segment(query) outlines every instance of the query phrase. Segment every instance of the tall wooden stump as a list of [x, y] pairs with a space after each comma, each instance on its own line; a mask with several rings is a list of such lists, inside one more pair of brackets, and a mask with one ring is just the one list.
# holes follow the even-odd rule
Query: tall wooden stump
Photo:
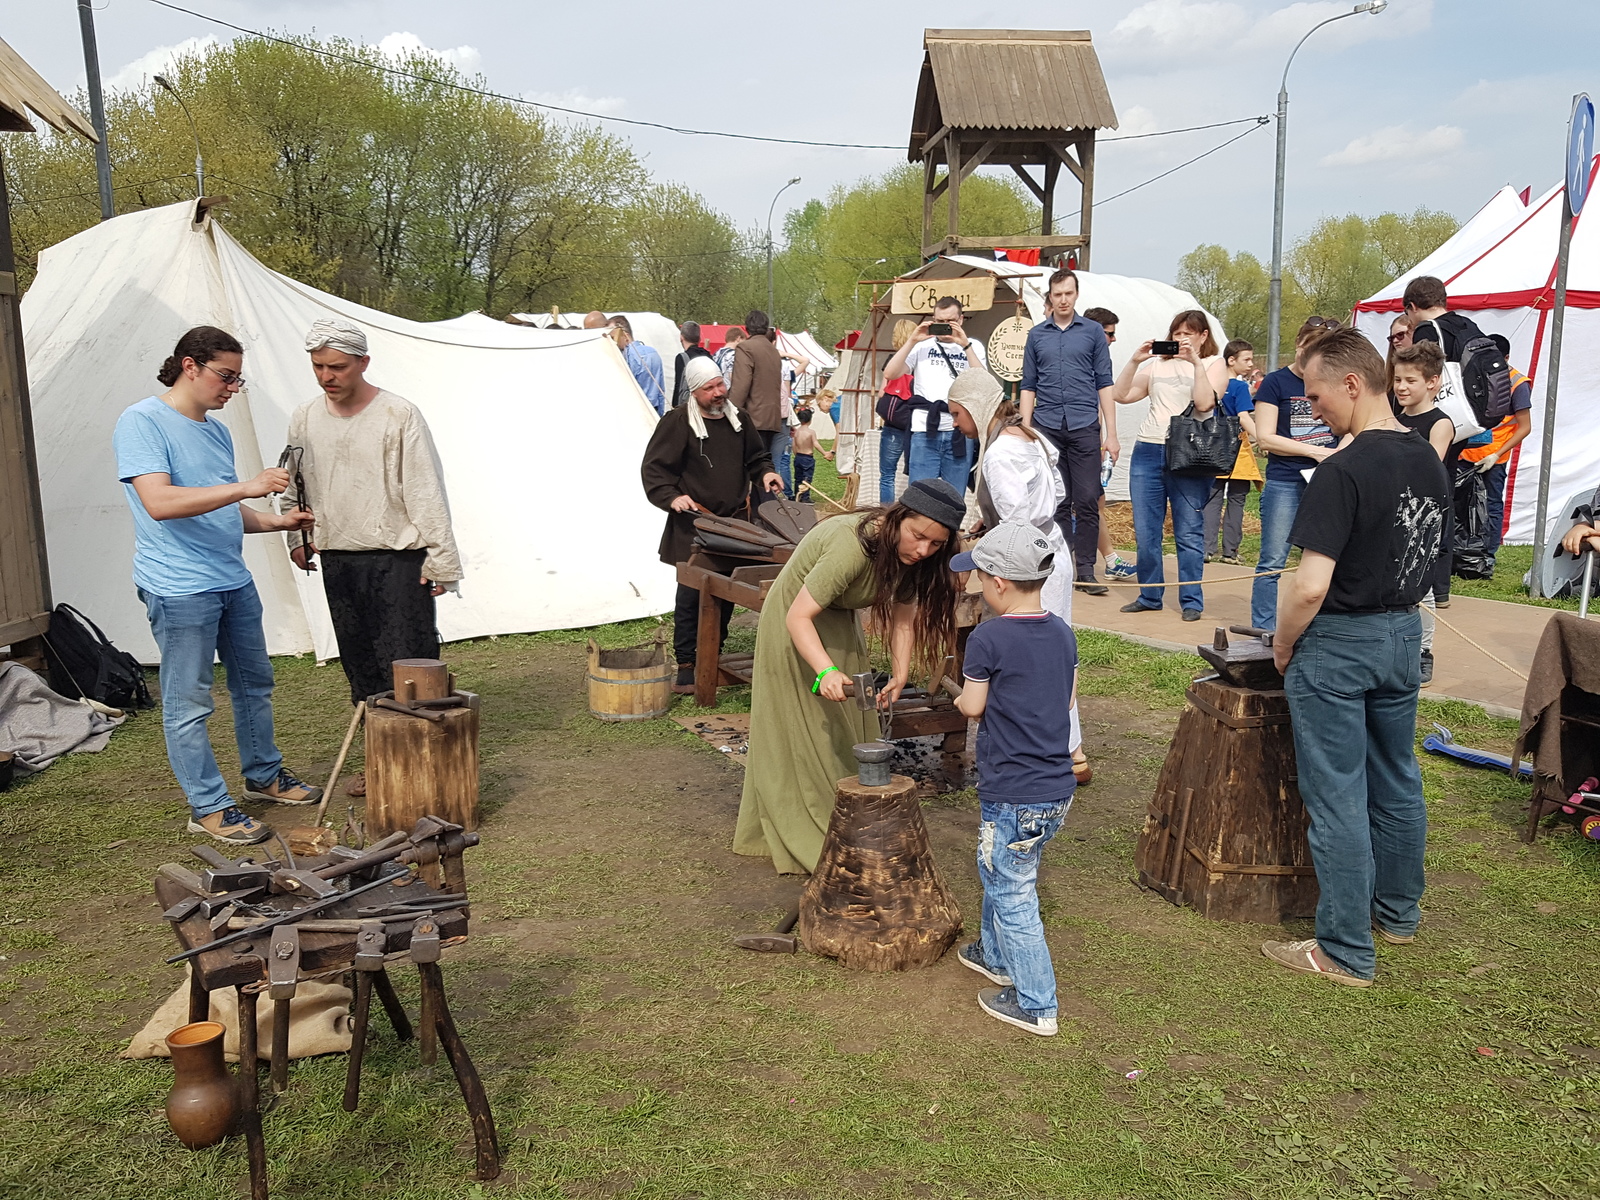
[[366, 759], [367, 797], [365, 807], [365, 834], [373, 840], [399, 830], [410, 830], [421, 816], [432, 814], [475, 830], [479, 823], [479, 703], [476, 694], [460, 693], [469, 699], [465, 707], [436, 710], [443, 719], [437, 722], [388, 709], [369, 707], [366, 720]]
[[865, 786], [853, 775], [836, 784], [836, 801], [817, 867], [802, 890], [798, 928], [803, 946], [814, 954], [836, 957], [847, 968], [875, 971], [903, 970], [934, 964], [954, 943], [962, 927], [961, 914], [934, 861], [913, 780], [895, 774], [887, 786]]
[[1134, 855], [1139, 882], [1178, 904], [1189, 904], [1207, 918], [1276, 924], [1286, 918], [1314, 916], [1319, 891], [1307, 839], [1309, 819], [1297, 789], [1296, 760], [1285, 692], [1230, 686], [1211, 676], [1192, 683]]

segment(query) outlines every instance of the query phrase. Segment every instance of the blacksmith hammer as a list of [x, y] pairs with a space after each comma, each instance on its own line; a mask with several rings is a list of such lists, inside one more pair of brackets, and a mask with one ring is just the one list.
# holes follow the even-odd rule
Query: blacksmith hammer
[[734, 939], [735, 947], [766, 953], [797, 953], [798, 940], [792, 933], [799, 919], [799, 902], [797, 898], [771, 933], [737, 935]]

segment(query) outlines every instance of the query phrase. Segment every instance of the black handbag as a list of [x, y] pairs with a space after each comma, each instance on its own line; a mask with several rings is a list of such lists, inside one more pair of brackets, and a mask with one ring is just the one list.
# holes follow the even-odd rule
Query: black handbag
[[1196, 417], [1193, 402], [1185, 410], [1171, 419], [1165, 448], [1166, 470], [1177, 475], [1211, 478], [1231, 473], [1239, 454], [1239, 426], [1237, 420], [1226, 413], [1219, 405], [1204, 417]]

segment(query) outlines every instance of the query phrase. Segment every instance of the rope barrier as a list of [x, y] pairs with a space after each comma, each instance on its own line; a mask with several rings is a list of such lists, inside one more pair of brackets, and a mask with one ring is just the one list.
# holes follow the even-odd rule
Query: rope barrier
[[1441, 623], [1463, 640], [1490, 659], [1521, 679], [1525, 682], [1529, 682], [1529, 676], [1523, 672], [1512, 666], [1455, 626], [1434, 608], [1433, 613], [1434, 620]]
[[1242, 575], [1214, 577], [1195, 581], [1180, 581], [1156, 583], [1118, 582], [1107, 580], [1094, 581], [1101, 586], [1129, 588], [1159, 588], [1217, 584], [1271, 577], [1293, 572], [1298, 569], [1286, 567], [1267, 571]]

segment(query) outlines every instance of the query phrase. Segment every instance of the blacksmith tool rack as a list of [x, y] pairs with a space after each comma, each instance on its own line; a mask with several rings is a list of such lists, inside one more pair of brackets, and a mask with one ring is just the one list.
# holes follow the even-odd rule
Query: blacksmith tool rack
[[[432, 1066], [442, 1041], [471, 1119], [476, 1147], [476, 1178], [489, 1181], [500, 1175], [500, 1149], [486, 1092], [450, 1014], [440, 964], [442, 949], [466, 942], [470, 914], [462, 856], [465, 849], [479, 843], [478, 835], [437, 817], [431, 815], [361, 851], [337, 845], [327, 855], [293, 857], [284, 845], [281, 859], [227, 858], [209, 845], [192, 849], [207, 868], [198, 873], [176, 863], [159, 868], [154, 887], [181, 948], [168, 962], [190, 962], [189, 1022], [209, 1020], [210, 992], [231, 986], [237, 992], [239, 1020], [238, 1090], [249, 1164], [252, 1200], [268, 1200], [266, 1161], [261, 1125], [256, 1010], [262, 992], [275, 1004], [269, 1075], [274, 1096], [287, 1090], [290, 1004], [300, 982], [350, 972], [354, 977], [354, 1015], [343, 1107], [352, 1113], [358, 1107], [361, 1069], [374, 991], [400, 1041], [418, 1036], [422, 1063]], [[416, 965], [421, 981], [421, 1014], [414, 1030], [386, 968], [408, 960]], [[414, 870], [438, 864], [443, 888], [430, 887]]]

